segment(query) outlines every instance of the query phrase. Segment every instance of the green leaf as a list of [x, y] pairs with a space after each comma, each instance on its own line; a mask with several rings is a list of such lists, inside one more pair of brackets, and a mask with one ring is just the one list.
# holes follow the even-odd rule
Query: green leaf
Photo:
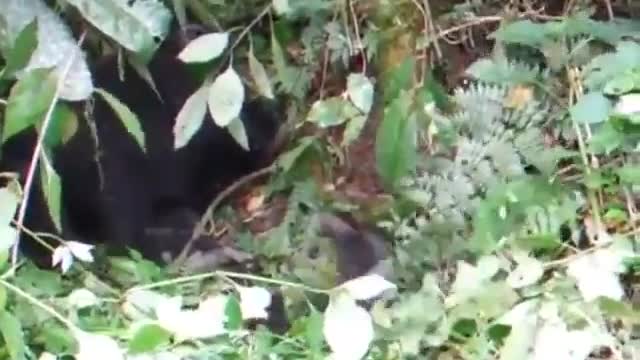
[[324, 338], [322, 333], [323, 323], [323, 318], [322, 314], [314, 310], [309, 316], [305, 324], [304, 335], [305, 339], [311, 350], [315, 352], [319, 352], [322, 348]]
[[378, 129], [375, 146], [378, 171], [388, 186], [394, 186], [397, 180], [413, 171], [417, 163], [417, 125], [414, 117], [407, 114], [409, 107], [410, 101], [407, 96], [401, 96], [395, 99], [386, 111], [383, 120]]
[[240, 116], [245, 96], [245, 91], [241, 79], [233, 68], [230, 66], [216, 78], [209, 88], [208, 99], [208, 108], [214, 122], [220, 127], [226, 127], [236, 118]]
[[44, 140], [45, 147], [51, 149], [61, 144], [65, 144], [76, 132], [78, 128], [78, 119], [76, 114], [71, 107], [63, 103], [57, 103], [54, 108], [50, 122]]
[[274, 98], [272, 87], [268, 76], [266, 71], [264, 67], [255, 56], [253, 52], [253, 48], [252, 48], [248, 55], [248, 60], [250, 73], [254, 80], [258, 89], [258, 92], [263, 96], [270, 99]]
[[26, 346], [24, 340], [24, 336], [20, 320], [7, 311], [0, 311], [0, 333], [4, 339], [5, 345], [11, 360], [21, 360], [26, 359], [25, 354]]
[[211, 33], [202, 35], [191, 41], [187, 45], [178, 55], [178, 58], [185, 63], [189, 63], [206, 62], [214, 59], [221, 55], [227, 46], [229, 38], [229, 33], [225, 32], [223, 33]]
[[121, 102], [114, 96], [105, 90], [103, 89], [96, 89], [96, 92], [100, 94], [111, 107], [121, 120], [127, 130], [134, 138], [142, 150], [146, 152], [145, 146], [145, 136], [138, 118], [125, 104]]
[[172, 14], [160, 0], [139, 0], [135, 1], [105, 0], [98, 1], [90, 0], [67, 0], [69, 4], [73, 6], [81, 13], [82, 17], [102, 32], [112, 38], [125, 48], [133, 52], [139, 53], [144, 59], [150, 59], [157, 46], [156, 39], [164, 39], [169, 30]]
[[398, 97], [402, 90], [406, 90], [411, 86], [415, 67], [415, 61], [414, 57], [408, 57], [408, 58], [391, 70], [384, 78], [384, 94], [385, 104], [391, 102], [397, 97]]
[[323, 128], [325, 128], [339, 125], [352, 118], [360, 115], [360, 111], [350, 102], [340, 97], [333, 97], [316, 101], [313, 105], [307, 117], [307, 121], [314, 123]]
[[640, 184], [640, 167], [632, 165], [625, 165], [615, 170], [615, 172], [620, 179], [620, 181], [629, 184], [635, 185]]
[[280, 155], [278, 159], [278, 163], [284, 172], [288, 172], [308, 147], [314, 143], [315, 137], [308, 136], [299, 140], [298, 145], [292, 149]]
[[240, 304], [238, 300], [235, 296], [229, 296], [228, 300], [225, 307], [225, 314], [227, 318], [225, 326], [228, 330], [237, 330], [241, 328], [242, 324], [242, 314]]
[[605, 122], [608, 118], [612, 108], [611, 102], [600, 92], [591, 92], [580, 98], [577, 103], [570, 108], [570, 114], [573, 120], [574, 121], [581, 124], [585, 123], [588, 124], [593, 124]]
[[19, 203], [21, 198], [9, 187], [0, 188], [0, 226], [5, 225], [9, 225], [14, 217]]
[[185, 102], [178, 114], [173, 128], [174, 140], [174, 149], [178, 149], [186, 145], [201, 127], [207, 111], [207, 98], [209, 89], [205, 85], [191, 95]]
[[169, 343], [171, 338], [171, 333], [162, 327], [156, 324], [151, 323], [140, 326], [136, 329], [128, 343], [129, 350], [132, 354], [136, 354], [146, 352], [150, 352], [165, 344]]
[[345, 128], [343, 135], [342, 146], [347, 146], [359, 137], [363, 129], [366, 124], [368, 117], [364, 115], [358, 115], [349, 120]]
[[373, 85], [365, 75], [357, 73], [351, 73], [347, 79], [347, 93], [353, 104], [361, 111], [365, 114], [368, 114], [373, 104], [374, 90]]
[[6, 79], [11, 77], [18, 71], [24, 68], [28, 64], [35, 49], [37, 48], [38, 42], [37, 36], [38, 32], [38, 26], [37, 19], [34, 18], [29, 24], [22, 29], [15, 40], [13, 49], [7, 55], [5, 68], [2, 73], [2, 78]]
[[489, 38], [493, 38], [500, 42], [521, 44], [536, 47], [546, 39], [547, 35], [547, 28], [545, 24], [535, 23], [530, 20], [522, 20], [521, 21], [517, 21], [505, 25], [501, 25], [499, 29], [489, 36]]
[[229, 123], [226, 128], [234, 139], [245, 151], [249, 151], [250, 149], [249, 145], [249, 141], [244, 124], [240, 119], [236, 117], [236, 118]]
[[[61, 232], [61, 194], [62, 190], [61, 185], [61, 181], [59, 176], [51, 165], [51, 160], [42, 159], [41, 162], [41, 172], [40, 170], [42, 187], [45, 197], [50, 216], [57, 230]], [[41, 156], [46, 156], [44, 152]]]
[[29, 72], [22, 77], [13, 87], [9, 96], [5, 117], [2, 136], [2, 141], [4, 142], [13, 136], [42, 120], [54, 96], [56, 87], [55, 76], [47, 69], [37, 69]]

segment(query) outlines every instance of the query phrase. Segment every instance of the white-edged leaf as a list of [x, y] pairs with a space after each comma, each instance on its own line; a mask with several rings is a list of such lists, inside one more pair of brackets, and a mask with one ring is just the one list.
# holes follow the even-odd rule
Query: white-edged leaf
[[107, 91], [100, 88], [95, 91], [99, 93], [115, 112], [124, 125], [127, 130], [133, 137], [143, 151], [146, 151], [145, 139], [145, 135], [143, 131], [139, 120], [136, 114], [131, 111], [127, 106], [114, 96]]
[[367, 353], [374, 334], [372, 319], [368, 312], [356, 304], [355, 300], [345, 292], [338, 292], [331, 297], [329, 304], [324, 314], [323, 332], [325, 339], [331, 350], [333, 359], [345, 359], [359, 360]]
[[230, 134], [239, 145], [246, 151], [250, 150], [249, 142], [245, 127], [243, 122], [238, 118], [233, 119], [226, 127]]
[[203, 86], [191, 95], [186, 101], [178, 114], [173, 128], [174, 140], [174, 149], [178, 149], [186, 145], [203, 124], [207, 109], [207, 97], [209, 89], [207, 86]]
[[209, 89], [208, 103], [209, 111], [215, 123], [221, 127], [226, 127], [234, 119], [239, 116], [243, 105], [245, 93], [241, 79], [233, 68], [230, 65], [225, 71], [216, 78]]
[[376, 274], [372, 274], [359, 277], [348, 281], [340, 285], [339, 287], [346, 290], [350, 295], [352, 297], [357, 300], [366, 300], [374, 298], [387, 291], [397, 289], [396, 285], [388, 281], [381, 276]]
[[34, 69], [52, 68], [59, 77], [68, 65], [70, 55], [75, 54], [73, 61], [65, 77], [60, 94], [60, 98], [72, 101], [86, 100], [93, 92], [93, 81], [82, 51], [78, 48], [77, 43], [67, 25], [62, 21], [58, 15], [41, 0], [1, 0], [0, 7], [0, 46], [3, 50], [12, 46], [21, 30], [37, 17], [38, 21], [37, 46], [28, 62], [27, 66], [16, 74], [19, 79], [26, 73]]
[[75, 355], [75, 359], [80, 360], [125, 360], [124, 351], [115, 340], [105, 335], [95, 334], [89, 333], [76, 328], [77, 329], [73, 329], [73, 334], [78, 344], [78, 351]]
[[373, 103], [374, 89], [373, 85], [366, 76], [360, 73], [351, 73], [347, 79], [347, 87], [346, 91], [354, 105], [364, 113], [368, 115]]
[[183, 50], [179, 53], [178, 58], [185, 63], [191, 63], [206, 62], [216, 58], [222, 54], [228, 44], [229, 37], [229, 33], [225, 32], [220, 33], [211, 33], [202, 35], [191, 41], [187, 44]]
[[268, 315], [266, 308], [271, 304], [272, 298], [271, 293], [264, 288], [255, 286], [249, 287], [238, 286], [237, 290], [240, 296], [240, 306], [243, 319], [266, 319]]
[[255, 56], [251, 50], [248, 55], [249, 67], [250, 72], [255, 82], [258, 89], [259, 94], [267, 98], [272, 99], [274, 98], [274, 96], [270, 80], [264, 67]]
[[182, 310], [182, 301], [180, 297], [174, 297], [161, 301], [156, 307], [155, 311], [160, 325], [173, 334], [177, 341], [209, 338], [217, 336], [225, 333], [224, 323], [226, 322], [225, 308], [228, 300], [226, 296], [221, 295], [209, 298], [202, 302], [196, 310]]

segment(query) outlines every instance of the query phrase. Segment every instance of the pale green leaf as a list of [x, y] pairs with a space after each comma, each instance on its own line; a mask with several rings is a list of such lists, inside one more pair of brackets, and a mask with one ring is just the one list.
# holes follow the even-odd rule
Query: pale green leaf
[[368, 114], [371, 108], [373, 103], [374, 89], [373, 85], [365, 75], [357, 73], [351, 73], [347, 79], [347, 92], [351, 100], [357, 108], [361, 110], [363, 113]]
[[199, 37], [189, 42], [185, 48], [179, 53], [178, 58], [185, 63], [193, 63], [206, 62], [214, 59], [221, 55], [228, 45], [229, 33], [225, 32], [223, 33], [211, 33], [199, 36]]
[[577, 103], [570, 108], [570, 114], [573, 120], [580, 124], [584, 123], [591, 124], [601, 123], [607, 120], [612, 108], [611, 103], [601, 92], [591, 92], [580, 98]]
[[229, 132], [236, 142], [246, 151], [250, 150], [248, 137], [246, 131], [244, 124], [239, 118], [236, 118], [230, 122], [226, 127]]
[[263, 96], [267, 98], [273, 99], [274, 96], [271, 84], [265, 69], [264, 67], [255, 56], [251, 50], [248, 55], [249, 65], [249, 69], [252, 76], [258, 88], [258, 92]]
[[233, 68], [230, 65], [224, 72], [217, 77], [209, 88], [208, 101], [208, 105], [209, 111], [215, 123], [221, 127], [225, 127], [231, 123], [234, 119], [240, 116], [245, 95], [244, 87], [240, 78]]
[[186, 101], [178, 114], [173, 128], [174, 140], [174, 148], [178, 149], [186, 145], [200, 128], [206, 115], [207, 107], [207, 99], [209, 88], [204, 85], [191, 95]]
[[104, 89], [96, 89], [96, 92], [100, 94], [111, 107], [121, 120], [127, 130], [133, 137], [143, 151], [146, 151], [145, 136], [138, 118], [126, 105]]

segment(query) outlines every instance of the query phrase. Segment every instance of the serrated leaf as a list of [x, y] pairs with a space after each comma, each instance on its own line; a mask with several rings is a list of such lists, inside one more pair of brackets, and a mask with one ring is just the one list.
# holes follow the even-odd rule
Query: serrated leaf
[[227, 47], [229, 38], [229, 32], [225, 32], [223, 33], [211, 33], [202, 35], [191, 41], [187, 44], [183, 50], [179, 53], [178, 58], [185, 63], [193, 63], [206, 62], [214, 59], [221, 55]]
[[365, 114], [368, 114], [373, 104], [374, 88], [372, 84], [367, 77], [359, 73], [351, 73], [347, 79], [347, 93], [353, 104]]
[[174, 149], [178, 149], [186, 145], [200, 128], [206, 115], [207, 107], [207, 99], [209, 88], [204, 85], [191, 95], [185, 102], [177, 116], [175, 124], [173, 128], [174, 140]]
[[407, 101], [402, 96], [395, 99], [386, 111], [383, 119], [378, 129], [376, 140], [376, 160], [379, 173], [388, 186], [394, 186], [397, 180], [411, 172], [415, 169], [417, 162], [417, 125], [414, 117], [406, 113], [409, 108]]
[[154, 323], [148, 323], [136, 328], [128, 343], [128, 348], [131, 353], [134, 354], [146, 352], [151, 352], [161, 346], [161, 345], [169, 343], [172, 334], [170, 333], [162, 327]]
[[86, 20], [105, 34], [112, 38], [128, 50], [138, 53], [145, 59], [149, 59], [157, 47], [156, 39], [164, 39], [169, 30], [169, 26], [172, 19], [172, 14], [165, 6], [162, 1], [156, 0], [103, 0], [99, 1], [89, 0], [68, 0], [67, 2], [78, 10]]
[[4, 142], [13, 136], [42, 120], [55, 94], [56, 84], [55, 78], [49, 70], [45, 69], [40, 69], [27, 72], [13, 87], [10, 93], [5, 114], [5, 118], [2, 135], [2, 141]]
[[250, 150], [248, 137], [246, 131], [244, 124], [239, 118], [236, 118], [230, 122], [226, 127], [230, 134], [239, 145], [246, 151]]
[[136, 114], [131, 111], [128, 107], [114, 96], [104, 89], [96, 89], [96, 92], [100, 94], [111, 107], [122, 122], [127, 130], [133, 137], [141, 148], [146, 153], [145, 135], [143, 131], [139, 120]]
[[2, 74], [2, 78], [9, 78], [13, 76], [15, 72], [22, 69], [27, 66], [32, 55], [38, 45], [38, 23], [36, 19], [33, 19], [29, 24], [22, 29], [15, 40], [13, 48], [9, 53], [6, 59], [6, 64]]
[[245, 94], [243, 85], [239, 76], [230, 65], [224, 72], [217, 77], [209, 88], [208, 103], [209, 111], [215, 123], [221, 127], [225, 127], [231, 123], [235, 118], [239, 116], [241, 112]]
[[270, 80], [263, 65], [259, 61], [251, 50], [248, 55], [249, 67], [250, 72], [258, 88], [258, 92], [263, 96], [270, 99], [274, 99], [274, 96]]
[[0, 333], [4, 340], [5, 348], [11, 360], [22, 360], [26, 358], [25, 355], [26, 345], [24, 341], [24, 335], [20, 321], [12, 314], [4, 310], [0, 310]]
[[592, 92], [580, 98], [577, 103], [570, 108], [570, 114], [573, 120], [581, 124], [585, 123], [588, 124], [592, 124], [601, 123], [607, 120], [611, 110], [611, 102], [600, 92]]

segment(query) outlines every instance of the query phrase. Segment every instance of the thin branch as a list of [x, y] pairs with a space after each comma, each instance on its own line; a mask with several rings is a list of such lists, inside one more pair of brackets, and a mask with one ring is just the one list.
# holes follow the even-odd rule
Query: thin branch
[[85, 38], [87, 33], [85, 30], [81, 35], [76, 47], [71, 54], [67, 63], [60, 74], [57, 83], [53, 98], [50, 104], [42, 124], [32, 156], [24, 186], [23, 195], [16, 222], [17, 225], [16, 238], [12, 251], [12, 255], [11, 262], [14, 267], [17, 263], [18, 253], [21, 233], [32, 187], [35, 173], [42, 149], [43, 141], [52, 118], [52, 115], [59, 98], [66, 78], [71, 68]]

